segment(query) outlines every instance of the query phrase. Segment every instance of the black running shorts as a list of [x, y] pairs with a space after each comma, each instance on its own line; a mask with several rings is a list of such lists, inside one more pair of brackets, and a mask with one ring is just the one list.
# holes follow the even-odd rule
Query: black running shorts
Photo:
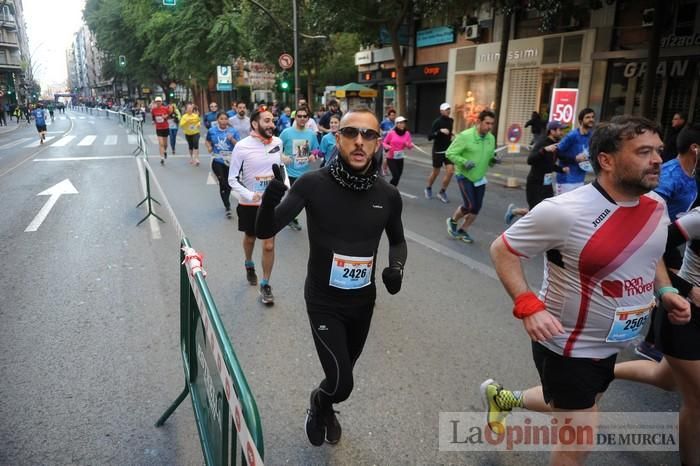
[[48, 131], [47, 130], [47, 126], [45, 125], [36, 125], [37, 130], [39, 133]]
[[156, 135], [159, 137], [169, 137], [169, 129], [165, 128], [167, 129], [156, 129]]
[[691, 319], [687, 324], [681, 325], [674, 325], [669, 320], [666, 310], [661, 305], [657, 309], [657, 315], [654, 322], [655, 342], [656, 347], [666, 355], [679, 359], [696, 361], [700, 359], [700, 309], [692, 304]]
[[558, 409], [577, 410], [591, 408], [595, 403], [597, 395], [605, 391], [614, 378], [614, 367], [617, 355], [616, 354], [604, 359], [577, 358], [565, 357], [553, 352], [537, 342], [532, 342], [532, 348], [533, 358], [540, 376], [545, 401]]
[[255, 236], [255, 225], [258, 208], [258, 206], [252, 206], [242, 205], [238, 204], [236, 211], [238, 216], [238, 230], [243, 232], [247, 235], [251, 236]]
[[446, 157], [445, 152], [433, 152], [432, 155], [432, 166], [435, 168], [439, 168], [443, 166], [444, 165], [453, 165], [452, 161]]

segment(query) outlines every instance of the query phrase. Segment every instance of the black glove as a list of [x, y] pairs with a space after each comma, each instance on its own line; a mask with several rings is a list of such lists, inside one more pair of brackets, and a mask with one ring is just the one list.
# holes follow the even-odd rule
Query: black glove
[[388, 292], [393, 295], [399, 292], [401, 288], [402, 282], [403, 273], [403, 269], [396, 267], [386, 267], [382, 273], [382, 279], [385, 285]]
[[277, 206], [280, 202], [288, 188], [284, 183], [284, 175], [277, 164], [273, 164], [272, 169], [273, 169], [274, 177], [270, 182], [263, 193], [262, 202], [267, 206]]

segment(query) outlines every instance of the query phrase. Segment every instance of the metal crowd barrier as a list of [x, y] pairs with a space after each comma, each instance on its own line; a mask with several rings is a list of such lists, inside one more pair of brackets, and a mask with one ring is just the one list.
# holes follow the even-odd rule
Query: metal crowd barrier
[[254, 466], [263, 465], [264, 448], [262, 428], [256, 403], [220, 318], [216, 305], [205, 281], [206, 272], [202, 269], [202, 256], [193, 249], [188, 239], [183, 237], [181, 243], [180, 305], [181, 339], [181, 353], [184, 367], [185, 387], [177, 398], [156, 423], [160, 427], [190, 393], [202, 448], [207, 465], [236, 465], [239, 448], [242, 464]]

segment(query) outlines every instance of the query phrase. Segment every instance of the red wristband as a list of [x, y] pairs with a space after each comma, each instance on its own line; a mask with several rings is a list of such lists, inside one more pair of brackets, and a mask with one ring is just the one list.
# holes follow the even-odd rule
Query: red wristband
[[527, 291], [517, 296], [514, 302], [513, 314], [517, 319], [522, 319], [538, 312], [545, 310], [546, 308], [545, 304], [531, 291]]

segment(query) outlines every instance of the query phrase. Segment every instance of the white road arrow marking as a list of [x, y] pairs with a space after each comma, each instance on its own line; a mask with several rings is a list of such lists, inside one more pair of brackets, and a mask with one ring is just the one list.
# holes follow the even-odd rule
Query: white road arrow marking
[[69, 179], [65, 179], [52, 187], [36, 195], [41, 196], [50, 196], [47, 201], [26, 229], [25, 232], [30, 232], [37, 231], [61, 195], [66, 194], [78, 194], [78, 192]]

